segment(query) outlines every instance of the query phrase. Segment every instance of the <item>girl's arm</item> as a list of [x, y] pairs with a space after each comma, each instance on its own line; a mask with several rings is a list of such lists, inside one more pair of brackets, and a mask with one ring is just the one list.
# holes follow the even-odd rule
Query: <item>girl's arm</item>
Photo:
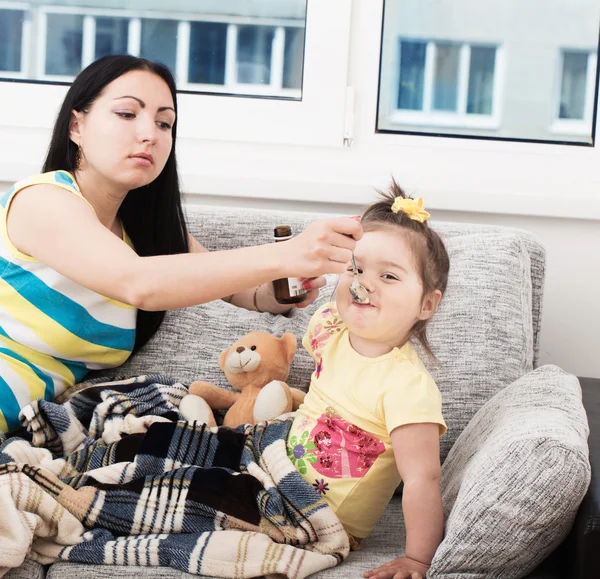
[[443, 537], [444, 524], [440, 485], [439, 425], [430, 423], [404, 425], [393, 430], [391, 434], [392, 445], [398, 470], [404, 483], [402, 501], [406, 532], [406, 544], [405, 555], [363, 575], [371, 579], [401, 579], [415, 577], [410, 573], [417, 573], [424, 579], [435, 552]]
[[347, 217], [312, 223], [301, 234], [286, 242], [218, 252], [191, 253], [165, 256], [140, 257], [125, 243], [100, 223], [93, 209], [82, 199], [60, 188], [50, 185], [36, 185], [19, 192], [12, 201], [7, 219], [9, 238], [18, 250], [44, 263], [70, 279], [101, 294], [146, 310], [164, 310], [184, 307], [217, 299], [277, 278], [298, 275], [306, 277], [318, 276], [326, 272], [339, 273], [344, 271], [355, 243], [347, 234], [359, 239], [362, 232], [359, 224]]
[[[250, 310], [258, 310], [262, 312], [281, 313], [285, 313], [290, 311], [291, 305], [280, 304], [275, 300], [273, 284], [269, 282], [257, 286], [248, 288], [234, 294], [223, 297], [224, 300], [237, 306]], [[301, 302], [294, 306], [301, 308], [306, 307], [314, 302], [319, 293], [319, 289], [326, 285], [326, 279], [322, 276], [306, 279], [305, 283], [309, 284], [306, 298]], [[189, 239], [190, 252], [195, 253], [204, 253], [209, 251], [190, 234]]]

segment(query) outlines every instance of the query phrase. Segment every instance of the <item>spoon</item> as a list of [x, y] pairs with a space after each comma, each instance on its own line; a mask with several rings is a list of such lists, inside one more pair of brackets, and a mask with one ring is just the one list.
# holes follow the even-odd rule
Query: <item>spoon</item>
[[370, 302], [368, 291], [360, 283], [358, 279], [358, 270], [355, 259], [354, 253], [352, 253], [353, 280], [349, 288], [350, 293], [354, 302], [361, 304], [369, 304]]

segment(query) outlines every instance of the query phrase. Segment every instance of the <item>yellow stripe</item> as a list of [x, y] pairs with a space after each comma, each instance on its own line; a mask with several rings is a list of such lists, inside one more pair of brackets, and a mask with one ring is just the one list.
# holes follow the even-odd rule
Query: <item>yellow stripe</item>
[[31, 368], [7, 354], [0, 352], [0, 359], [3, 359], [19, 377], [20, 377], [27, 387], [30, 394], [30, 399], [35, 400], [39, 398], [44, 398], [46, 386], [43, 380], [41, 380]]
[[2, 410], [0, 408], [0, 432], [4, 433], [8, 432], [8, 426]]
[[119, 308], [131, 310], [136, 309], [136, 307], [129, 304], [124, 303], [111, 298], [109, 298], [101, 294], [97, 294], [108, 303], [114, 306]]
[[[123, 363], [131, 353], [127, 351], [99, 346], [82, 339], [66, 329], [46, 314], [31, 304], [5, 281], [0, 279], [0, 294], [2, 298], [2, 306], [13, 318], [28, 328], [63, 357], [77, 357], [90, 362], [96, 362], [113, 366], [117, 366]], [[38, 331], [41, 327], [43, 334]]]
[[0, 342], [5, 343], [8, 348], [16, 354], [24, 358], [43, 371], [47, 370], [62, 377], [66, 384], [71, 385], [75, 384], [75, 377], [68, 367], [51, 356], [37, 351], [27, 347], [5, 336], [0, 336]]

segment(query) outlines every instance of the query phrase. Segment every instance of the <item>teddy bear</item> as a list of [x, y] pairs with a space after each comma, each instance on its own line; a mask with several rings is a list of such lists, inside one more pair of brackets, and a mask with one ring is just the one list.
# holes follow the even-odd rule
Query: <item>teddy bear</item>
[[280, 339], [264, 331], [254, 331], [243, 336], [219, 355], [218, 363], [234, 391], [222, 388], [204, 381], [193, 382], [189, 388], [189, 394], [182, 399], [179, 410], [186, 420], [203, 422], [210, 426], [216, 426], [213, 410], [220, 409], [228, 409], [223, 421], [223, 426], [234, 427], [243, 424], [253, 424], [275, 418], [280, 415], [297, 409], [304, 400], [305, 393], [298, 389], [290, 387], [285, 382], [289, 374], [290, 366], [298, 348], [295, 334], [285, 333]]

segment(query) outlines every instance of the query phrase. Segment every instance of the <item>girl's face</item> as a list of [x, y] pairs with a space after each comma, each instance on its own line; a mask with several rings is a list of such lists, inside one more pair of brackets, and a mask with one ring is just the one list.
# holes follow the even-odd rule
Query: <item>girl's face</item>
[[158, 177], [166, 163], [172, 148], [172, 127], [175, 120], [174, 104], [168, 85], [158, 76], [150, 72], [137, 70], [125, 74], [108, 84], [86, 113], [73, 111], [71, 125], [71, 138], [83, 151], [82, 171], [90, 171], [126, 191], [148, 184]]
[[336, 292], [337, 309], [349, 330], [353, 346], [360, 351], [360, 346], [366, 346], [365, 351], [377, 355], [383, 354], [395, 347], [403, 344], [407, 340], [414, 325], [417, 321], [429, 318], [434, 313], [442, 294], [437, 290], [428, 296], [423, 296], [423, 287], [415, 259], [405, 234], [389, 229], [365, 232], [361, 240], [357, 242], [355, 252], [356, 261], [359, 269], [359, 282], [369, 291], [370, 304], [362, 305], [354, 303], [348, 290], [353, 278], [351, 264], [346, 273], [340, 277]]

